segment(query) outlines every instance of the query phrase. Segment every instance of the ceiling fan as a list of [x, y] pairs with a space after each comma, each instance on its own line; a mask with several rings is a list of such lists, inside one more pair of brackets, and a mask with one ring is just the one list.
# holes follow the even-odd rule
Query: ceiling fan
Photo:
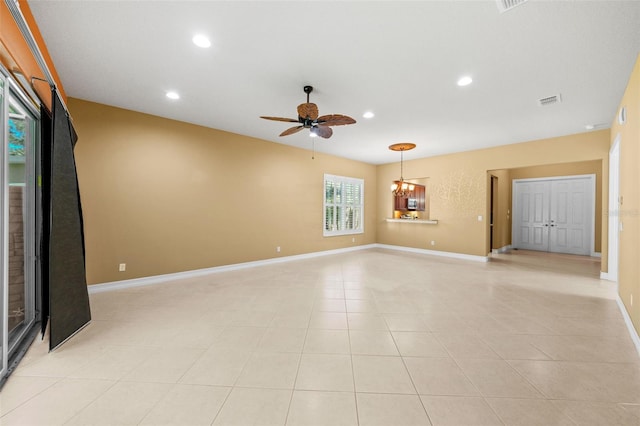
[[304, 86], [304, 91], [307, 95], [307, 102], [297, 106], [298, 119], [284, 118], [280, 117], [262, 116], [260, 118], [277, 121], [296, 123], [301, 123], [298, 125], [290, 128], [281, 133], [279, 136], [287, 136], [298, 132], [304, 128], [310, 129], [311, 134], [325, 138], [330, 138], [334, 132], [329, 126], [347, 125], [357, 123], [353, 118], [339, 114], [334, 114], [319, 116], [318, 108], [316, 104], [309, 102], [309, 95], [313, 90], [313, 86]]

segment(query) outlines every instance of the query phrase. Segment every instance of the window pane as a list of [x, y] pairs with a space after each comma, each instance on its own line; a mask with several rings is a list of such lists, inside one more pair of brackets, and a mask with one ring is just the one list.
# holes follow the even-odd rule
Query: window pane
[[352, 207], [346, 207], [345, 212], [345, 229], [354, 229], [354, 208]]
[[325, 230], [330, 231], [332, 230], [333, 216], [333, 207], [328, 205], [325, 209]]
[[359, 207], [354, 207], [352, 211], [353, 217], [353, 229], [359, 229], [361, 226], [361, 208]]
[[363, 203], [363, 187], [364, 181], [361, 179], [329, 175], [325, 175], [324, 180], [325, 196], [324, 203], [324, 228], [323, 232], [325, 236], [350, 234], [363, 232], [363, 212], [364, 208]]
[[325, 181], [325, 197], [326, 203], [334, 203], [334, 186], [333, 182], [329, 181]]
[[344, 193], [345, 199], [345, 203], [349, 204], [353, 204], [354, 202], [355, 196], [355, 192], [354, 185], [350, 183], [345, 183], [344, 187], [345, 189], [345, 195]]
[[[22, 157], [20, 162], [24, 162], [25, 148], [24, 142], [25, 138], [25, 130], [26, 122], [25, 117], [15, 114], [10, 114], [9, 125], [9, 155], [12, 157]], [[9, 109], [13, 109], [11, 105]]]
[[34, 274], [35, 266], [34, 233], [35, 171], [34, 150], [37, 140], [37, 118], [32, 115], [14, 92], [9, 91], [8, 111], [1, 108], [8, 103], [0, 103], [0, 135], [4, 136], [3, 141], [3, 150], [8, 156], [0, 155], [3, 173], [7, 169], [6, 180], [2, 180], [1, 191], [6, 204], [3, 205], [3, 223], [10, 225], [3, 229], [1, 234], [5, 240], [5, 250], [1, 249], [6, 267], [4, 274], [7, 279], [3, 283], [3, 291], [7, 298], [3, 305], [8, 311], [1, 312], [5, 322], [1, 333], [9, 333], [1, 337], [9, 346], [1, 349], [10, 356], [17, 350], [19, 342], [23, 340], [35, 320], [35, 281]]

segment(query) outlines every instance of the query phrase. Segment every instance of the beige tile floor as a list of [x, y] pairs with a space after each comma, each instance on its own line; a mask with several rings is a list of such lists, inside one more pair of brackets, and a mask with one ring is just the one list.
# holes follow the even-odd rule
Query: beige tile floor
[[520, 251], [492, 256], [491, 262], [483, 263], [381, 250], [369, 250], [220, 273], [193, 279], [91, 295], [93, 322], [56, 352], [46, 353], [46, 342], [36, 341], [0, 394], [1, 425], [163, 425], [615, 425], [640, 425], [640, 360], [615, 301], [615, 285], [599, 279], [599, 260], [591, 258]]

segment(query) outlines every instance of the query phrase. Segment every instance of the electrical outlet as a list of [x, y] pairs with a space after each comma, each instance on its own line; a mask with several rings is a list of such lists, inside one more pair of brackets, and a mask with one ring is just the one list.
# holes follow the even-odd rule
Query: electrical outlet
[[354, 242], [356, 242], [356, 238], [354, 236], [352, 239], [352, 242], [356, 243]]
[[482, 221], [483, 220], [483, 216], [482, 215], [478, 215], [477, 219], [478, 221]]
[[276, 247], [276, 252], [279, 253], [281, 252], [281, 247], [279, 246]]
[[435, 245], [435, 241], [433, 240], [431, 240], [430, 243], [433, 247]]
[[126, 271], [126, 263], [120, 263], [119, 266], [119, 272], [123, 272]]

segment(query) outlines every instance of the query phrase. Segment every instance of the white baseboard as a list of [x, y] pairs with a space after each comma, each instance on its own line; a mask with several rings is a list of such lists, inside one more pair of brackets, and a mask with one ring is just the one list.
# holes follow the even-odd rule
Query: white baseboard
[[374, 245], [379, 248], [401, 251], [416, 253], [421, 254], [445, 257], [474, 261], [483, 262], [488, 262], [489, 259], [488, 256], [481, 256], [458, 253], [423, 249], [400, 246], [381, 244]]
[[151, 285], [174, 280], [192, 278], [222, 272], [246, 269], [261, 266], [281, 263], [295, 260], [308, 259], [323, 256], [375, 248], [377, 244], [369, 244], [339, 249], [316, 252], [298, 255], [286, 256], [262, 260], [201, 269], [182, 272], [144, 277], [126, 280], [89, 285], [88, 290], [89, 294], [137, 287]]
[[500, 254], [505, 253], [511, 250], [512, 248], [512, 246], [511, 245], [507, 245], [496, 249], [492, 249], [491, 252], [493, 254]]
[[618, 294], [616, 297], [616, 301], [621, 312], [628, 330], [631, 338], [640, 357], [640, 337], [637, 332], [629, 315], [623, 302]]
[[459, 259], [484, 262], [488, 262], [488, 257], [478, 256], [457, 253], [420, 249], [391, 245], [379, 244], [371, 244], [346, 248], [309, 253], [299, 255], [285, 256], [281, 257], [209, 268], [153, 276], [89, 285], [88, 290], [89, 294], [146, 286], [181, 279], [187, 279], [216, 273], [250, 268], [298, 260], [307, 259], [323, 256], [363, 250], [374, 248], [379, 248], [423, 254], [455, 258]]
[[611, 280], [609, 275], [608, 272], [601, 271], [600, 274], [600, 279], [605, 280], [612, 281], [614, 280]]
[[592, 252], [591, 255], [591, 257], [601, 258], [601, 252]]

